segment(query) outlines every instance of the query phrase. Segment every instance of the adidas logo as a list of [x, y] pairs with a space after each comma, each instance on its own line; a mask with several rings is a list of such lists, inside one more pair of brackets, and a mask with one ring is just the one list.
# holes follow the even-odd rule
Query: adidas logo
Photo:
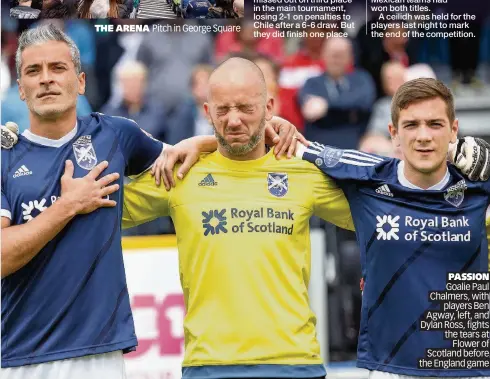
[[393, 195], [389, 187], [386, 184], [381, 186], [376, 189], [376, 193], [391, 197], [393, 197]]
[[218, 182], [215, 182], [214, 179], [211, 174], [208, 174], [204, 179], [203, 178], [199, 184], [199, 186], [217, 186], [218, 184]]
[[21, 167], [16, 170], [13, 176], [13, 178], [16, 178], [22, 176], [32, 175], [34, 173], [28, 169], [25, 165], [22, 165]]

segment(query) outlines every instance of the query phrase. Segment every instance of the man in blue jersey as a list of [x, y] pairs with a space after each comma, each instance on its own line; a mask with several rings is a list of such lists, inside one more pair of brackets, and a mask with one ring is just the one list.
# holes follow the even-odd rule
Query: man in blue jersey
[[[360, 332], [358, 347], [358, 366], [370, 370], [370, 379], [422, 377], [490, 377], [490, 368], [483, 363], [469, 370], [464, 364], [450, 363], [456, 359], [446, 359], [421, 367], [420, 360], [428, 357], [428, 349], [452, 349], [452, 341], [444, 338], [444, 332], [421, 330], [421, 323], [428, 310], [439, 310], [440, 305], [429, 298], [429, 291], [445, 291], [448, 272], [481, 272], [489, 270], [485, 227], [485, 213], [489, 203], [490, 181], [470, 182], [446, 160], [449, 144], [457, 139], [458, 121], [455, 117], [453, 95], [442, 82], [432, 79], [418, 79], [403, 84], [392, 99], [392, 123], [389, 127], [392, 138], [401, 149], [405, 160], [389, 159], [352, 150], [341, 150], [313, 143], [305, 150], [301, 148], [298, 154], [318, 167], [337, 182], [344, 192], [349, 202], [361, 251], [362, 276], [364, 281]], [[461, 156], [461, 142], [453, 154], [456, 161], [468, 160], [463, 166], [468, 170], [475, 169], [476, 161], [469, 154]], [[467, 142], [475, 156], [488, 154], [487, 144], [469, 139]], [[481, 159], [476, 170], [470, 173], [473, 178], [488, 179], [487, 160]], [[480, 332], [490, 329], [488, 318], [478, 324]]]
[[121, 208], [123, 192], [119, 185], [121, 176], [138, 174], [148, 169], [161, 152], [163, 144], [147, 135], [130, 120], [96, 114], [76, 119], [76, 98], [85, 91], [85, 75], [81, 72], [79, 51], [72, 41], [52, 24], [27, 31], [20, 37], [16, 61], [20, 96], [29, 107], [30, 128], [21, 136], [15, 149], [2, 150], [2, 288], [2, 378], [124, 378], [124, 366], [122, 353], [134, 350], [137, 343], [126, 283], [121, 247]]
[[[8, 379], [26, 378], [41, 379], [117, 379], [125, 377], [122, 353], [134, 350], [137, 343], [126, 284], [121, 245], [121, 221], [123, 192], [118, 183], [123, 175], [137, 175], [147, 170], [161, 153], [163, 145], [144, 132], [132, 120], [96, 114], [76, 119], [77, 96], [85, 91], [85, 77], [81, 71], [79, 51], [73, 41], [51, 24], [24, 32], [20, 39], [16, 59], [20, 97], [28, 104], [31, 128], [18, 137], [14, 132], [9, 148], [19, 139], [15, 149], [2, 150], [2, 362], [1, 377]], [[295, 131], [285, 123], [283, 137]], [[11, 131], [2, 127], [2, 146], [5, 132]], [[112, 173], [101, 177], [104, 171]]]

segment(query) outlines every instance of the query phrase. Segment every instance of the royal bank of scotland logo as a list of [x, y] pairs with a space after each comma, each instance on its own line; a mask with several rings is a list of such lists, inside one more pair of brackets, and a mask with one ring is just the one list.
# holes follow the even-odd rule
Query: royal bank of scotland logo
[[74, 153], [77, 163], [80, 167], [84, 169], [89, 170], [93, 169], [96, 165], [98, 161], [93, 145], [91, 141], [91, 135], [86, 135], [78, 138], [73, 144], [73, 149]]
[[376, 226], [377, 228], [376, 230], [378, 234], [377, 237], [378, 240], [399, 240], [398, 231], [399, 233], [399, 222], [400, 216], [394, 217], [390, 215], [385, 215], [381, 216], [376, 216], [377, 222]]
[[204, 230], [204, 236], [208, 236], [209, 234], [213, 235], [223, 233], [227, 233], [226, 224], [227, 226], [226, 208], [221, 210], [211, 210], [208, 212], [203, 211], [202, 214], [203, 218], [202, 222]]
[[22, 214], [23, 214], [23, 218], [25, 221], [29, 221], [33, 219], [34, 218], [33, 214], [37, 213], [38, 214], [46, 210], [47, 208], [46, 203], [46, 199], [44, 198], [40, 200], [29, 201], [26, 205], [26, 203], [22, 203], [21, 205], [23, 209]]
[[288, 191], [288, 175], [285, 173], [268, 173], [267, 180], [268, 189], [271, 194], [277, 197], [281, 197], [285, 196]]

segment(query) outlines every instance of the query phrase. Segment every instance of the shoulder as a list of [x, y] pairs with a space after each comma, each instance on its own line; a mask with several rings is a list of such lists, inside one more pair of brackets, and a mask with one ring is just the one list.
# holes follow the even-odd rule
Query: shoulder
[[197, 171], [201, 168], [208, 168], [209, 166], [220, 165], [220, 161], [218, 157], [218, 153], [216, 151], [211, 153], [206, 152], [200, 154], [199, 159], [196, 163], [191, 169], [192, 172], [192, 170]]
[[320, 74], [309, 78], [305, 81], [305, 86], [306, 84], [313, 85], [322, 82], [324, 79], [324, 74]]
[[373, 81], [371, 74], [365, 70], [361, 68], [357, 69], [355, 69], [350, 75], [354, 78], [364, 81], [369, 81], [369, 82]]
[[[463, 175], [456, 166], [448, 162], [447, 166], [452, 179], [452, 184], [456, 183], [455, 187], [456, 186], [463, 186], [467, 189], [475, 190], [480, 191], [482, 190], [486, 192], [490, 186], [488, 181], [470, 181], [467, 176]], [[449, 187], [454, 187], [453, 185]]]
[[[314, 162], [320, 165], [324, 165], [329, 168], [333, 168], [339, 164], [344, 164], [361, 167], [385, 167], [389, 169], [396, 169], [399, 161], [401, 160], [398, 159], [352, 149], [341, 149], [334, 147], [313, 142], [305, 150], [305, 154], [307, 153], [319, 159]], [[309, 161], [313, 161], [310, 157]]]
[[[283, 172], [292, 175], [301, 175], [301, 178], [307, 182], [311, 180], [316, 181], [320, 179], [323, 181], [327, 178], [325, 174], [320, 170], [316, 166], [316, 165], [300, 158], [296, 157], [292, 157], [291, 159], [284, 159], [277, 160], [274, 158], [272, 158], [269, 166], [270, 170], [276, 172]], [[271, 161], [273, 159], [276, 161]]]
[[20, 137], [18, 141], [12, 149], [1, 149], [1, 179], [2, 187], [4, 186], [7, 180], [13, 173], [12, 171], [18, 166], [19, 162], [23, 162], [26, 158], [32, 160], [39, 162], [39, 159], [35, 159], [38, 157], [32, 156], [37, 150], [34, 148], [33, 150], [33, 145], [23, 137]]
[[[216, 153], [209, 153], [200, 153], [198, 161], [194, 165], [190, 167], [189, 171], [186, 177], [190, 175], [196, 174], [200, 174], [202, 172], [211, 170], [211, 166], [216, 166], [217, 162]], [[181, 162], [177, 162], [173, 168], [174, 176], [177, 174], [178, 170], [182, 164]]]
[[[341, 155], [341, 159], [353, 159], [360, 162], [373, 163], [377, 166], [380, 166], [389, 164], [398, 165], [399, 159], [394, 158], [366, 152], [352, 149], [331, 149], [334, 150], [340, 151]], [[328, 152], [328, 148], [323, 151]]]
[[102, 126], [113, 127], [138, 127], [137, 123], [131, 119], [119, 116], [111, 116], [98, 112], [94, 112], [89, 115], [85, 117], [86, 121], [99, 123]]
[[13, 159], [18, 156], [22, 154], [24, 154], [25, 150], [29, 148], [30, 143], [24, 136], [23, 138], [22, 133], [19, 137], [18, 142], [10, 149], [6, 149], [2, 148], [1, 150], [1, 154], [2, 170], [4, 167], [10, 159]]
[[276, 172], [283, 172], [287, 174], [291, 185], [300, 185], [305, 195], [317, 193], [317, 191], [325, 191], [338, 190], [339, 186], [332, 177], [324, 173], [314, 164], [299, 158], [294, 157], [288, 160], [282, 160], [282, 169], [277, 169]]
[[355, 172], [364, 173], [364, 180], [387, 180], [397, 176], [397, 172], [399, 159], [367, 153], [355, 150], [346, 149], [342, 151], [339, 162], [352, 169], [358, 170]]
[[127, 118], [119, 116], [111, 116], [107, 115], [98, 112], [94, 112], [89, 115], [81, 118], [80, 119], [81, 122], [91, 128], [95, 127], [99, 127], [108, 130], [112, 130], [115, 134], [120, 135], [134, 134], [134, 133], [142, 131], [148, 135], [148, 133], [144, 132], [138, 125], [134, 120]]

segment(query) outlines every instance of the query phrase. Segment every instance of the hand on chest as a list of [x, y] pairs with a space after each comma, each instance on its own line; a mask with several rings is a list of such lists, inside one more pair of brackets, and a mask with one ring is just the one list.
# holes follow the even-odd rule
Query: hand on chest
[[28, 221], [53, 204], [59, 197], [61, 193], [61, 178], [65, 171], [65, 160], [71, 160], [74, 166], [73, 178], [85, 177], [96, 165], [105, 160], [109, 161], [109, 166], [100, 176], [115, 172], [123, 176], [125, 164], [122, 154], [118, 154], [111, 141], [102, 139], [94, 141], [91, 135], [78, 136], [75, 140], [58, 147], [41, 146], [33, 145], [28, 152], [13, 162], [12, 167], [8, 174], [7, 195], [14, 215], [22, 211], [22, 221]]

